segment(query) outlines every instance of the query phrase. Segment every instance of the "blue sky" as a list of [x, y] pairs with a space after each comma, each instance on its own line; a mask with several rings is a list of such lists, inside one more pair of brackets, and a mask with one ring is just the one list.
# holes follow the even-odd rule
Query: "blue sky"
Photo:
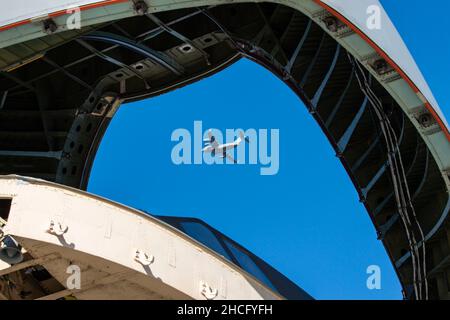
[[[267, 70], [249, 61], [242, 60], [226, 70], [205, 80], [156, 98], [122, 106], [108, 129], [95, 160], [88, 191], [155, 214], [196, 217], [204, 220], [243, 245], [268, 262], [306, 290], [317, 299], [401, 299], [400, 285], [382, 244], [377, 240], [375, 230], [348, 177], [323, 133], [295, 94]], [[249, 165], [238, 166], [174, 165], [171, 160], [171, 152], [175, 143], [170, 140], [173, 129], [184, 128], [192, 131], [195, 120], [202, 120], [204, 128], [276, 128], [280, 129], [280, 170], [276, 176], [260, 176], [259, 166]], [[384, 0], [383, 4], [405, 40], [444, 110], [449, 97], [446, 79], [450, 71], [450, 42], [445, 42], [438, 30], [446, 30], [445, 19], [436, 20], [433, 6], [424, 7], [422, 1], [398, 0]], [[382, 268], [382, 290], [369, 291], [366, 286], [366, 267], [376, 264]], [[443, 0], [427, 1], [439, 6], [443, 13], [450, 4]]]

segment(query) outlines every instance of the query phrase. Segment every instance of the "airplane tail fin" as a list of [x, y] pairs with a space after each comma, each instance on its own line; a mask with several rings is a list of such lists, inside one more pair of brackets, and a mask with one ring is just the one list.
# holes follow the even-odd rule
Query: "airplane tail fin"
[[249, 143], [250, 143], [250, 141], [249, 137], [244, 136], [244, 134], [241, 130], [239, 134], [241, 139], [241, 140], [246, 142]]

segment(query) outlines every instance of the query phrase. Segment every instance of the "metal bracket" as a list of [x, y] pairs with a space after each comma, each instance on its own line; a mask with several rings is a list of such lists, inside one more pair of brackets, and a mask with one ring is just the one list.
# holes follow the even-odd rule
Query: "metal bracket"
[[145, 1], [134, 1], [133, 8], [133, 9], [137, 15], [143, 16], [144, 15], [147, 13], [149, 8]]
[[4, 229], [6, 226], [7, 222], [0, 217], [0, 242], [3, 238], [3, 236], [7, 233], [4, 230]]
[[200, 294], [204, 296], [207, 300], [212, 300], [217, 297], [218, 293], [218, 289], [214, 289], [205, 282], [204, 281], [200, 281]]
[[47, 233], [57, 236], [61, 236], [68, 232], [68, 226], [64, 225], [60, 222], [52, 220], [51, 220], [49, 228], [47, 229]]
[[43, 21], [43, 29], [45, 33], [49, 34], [49, 35], [54, 33], [57, 31], [58, 27], [54, 21], [53, 19], [49, 18]]
[[134, 260], [144, 266], [148, 266], [154, 262], [154, 256], [146, 253], [139, 249], [138, 248], [135, 252]]

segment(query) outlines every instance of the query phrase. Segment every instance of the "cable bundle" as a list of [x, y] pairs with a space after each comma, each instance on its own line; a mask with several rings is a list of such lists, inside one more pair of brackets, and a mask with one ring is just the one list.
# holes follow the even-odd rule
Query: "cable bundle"
[[[371, 76], [367, 77], [360, 63], [347, 52], [348, 57], [354, 68], [359, 85], [362, 91], [368, 100], [379, 122], [382, 135], [383, 135], [387, 149], [388, 163], [390, 170], [398, 212], [403, 224], [408, 241], [412, 260], [414, 293], [417, 300], [428, 299], [428, 286], [426, 266], [426, 248], [423, 230], [417, 218], [413, 204], [404, 168], [398, 140], [390, 121], [383, 108], [382, 103], [373, 91], [370, 84]], [[414, 225], [417, 229], [420, 237], [420, 242], [417, 241], [414, 229]], [[419, 248], [422, 244], [422, 254], [420, 254]]]

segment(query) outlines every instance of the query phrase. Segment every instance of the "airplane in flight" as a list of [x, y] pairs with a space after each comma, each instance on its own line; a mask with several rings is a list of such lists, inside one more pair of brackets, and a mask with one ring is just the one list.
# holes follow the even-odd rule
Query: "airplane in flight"
[[221, 158], [229, 158], [232, 162], [236, 164], [238, 162], [227, 152], [236, 148], [244, 141], [248, 143], [250, 142], [249, 138], [244, 136], [243, 132], [241, 131], [238, 138], [234, 141], [230, 143], [223, 144], [219, 144], [216, 139], [216, 137], [212, 134], [212, 130], [208, 130], [208, 138], [204, 140], [205, 146], [201, 151], [205, 153], [210, 153], [214, 158], [216, 154]]

